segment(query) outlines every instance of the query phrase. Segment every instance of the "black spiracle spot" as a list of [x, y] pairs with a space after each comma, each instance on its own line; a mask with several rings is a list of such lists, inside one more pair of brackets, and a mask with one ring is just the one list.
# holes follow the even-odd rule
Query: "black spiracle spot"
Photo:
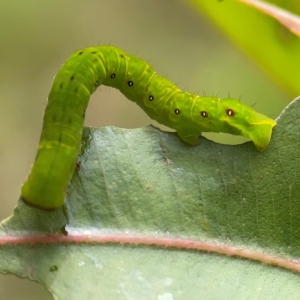
[[60, 84], [60, 89], [64, 88], [63, 87], [63, 83]]
[[131, 87], [135, 84], [134, 83], [133, 81], [128, 81], [128, 83], [127, 83], [129, 87]]
[[80, 55], [81, 55], [85, 52], [83, 51], [81, 51], [77, 54]]
[[175, 109], [174, 111], [176, 115], [177, 113], [177, 115], [180, 114], [180, 110], [179, 109]]
[[200, 113], [202, 117], [207, 118], [208, 117], [208, 113], [205, 111], [201, 111]]
[[97, 82], [99, 81], [95, 81], [95, 86], [97, 87], [99, 83]]
[[96, 52], [98, 51], [94, 51], [90, 53], [95, 54], [98, 53]]
[[149, 96], [149, 101], [153, 101], [154, 100], [154, 96], [152, 95]]
[[70, 81], [73, 81], [75, 77], [74, 76], [74, 75], [70, 77]]
[[235, 116], [235, 114], [234, 110], [230, 109], [226, 109], [225, 111], [227, 115], [231, 117]]
[[110, 78], [114, 79], [116, 76], [116, 74], [114, 73], [112, 74], [111, 74]]

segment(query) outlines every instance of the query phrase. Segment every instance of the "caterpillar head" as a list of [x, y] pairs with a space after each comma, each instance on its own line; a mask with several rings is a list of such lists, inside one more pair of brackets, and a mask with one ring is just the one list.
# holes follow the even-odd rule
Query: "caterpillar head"
[[253, 115], [253, 117], [251, 122], [248, 126], [247, 130], [244, 130], [243, 135], [250, 138], [254, 143], [256, 148], [259, 151], [265, 151], [270, 141], [272, 133], [272, 129], [275, 125], [276, 127], [276, 122], [273, 120], [259, 113], [255, 112]]
[[252, 108], [241, 103], [237, 100], [233, 99], [224, 99], [220, 100], [221, 104], [221, 112], [223, 109], [223, 115], [220, 119], [225, 123], [231, 127], [232, 127], [232, 131], [229, 130], [227, 133], [235, 134], [239, 134], [249, 138], [253, 141], [257, 150], [262, 151], [266, 150], [271, 138], [272, 132], [273, 127], [276, 126], [276, 122], [266, 116], [256, 112]]
[[192, 115], [192, 124], [188, 118], [181, 121], [177, 126], [173, 126], [177, 131], [180, 137], [186, 142], [190, 144], [195, 145], [199, 143], [199, 135], [203, 132], [222, 132], [237, 135], [241, 135], [250, 138], [253, 142], [258, 151], [264, 151], [267, 147], [270, 141], [272, 132], [272, 128], [276, 125], [275, 121], [255, 111], [251, 107], [243, 105], [239, 100], [233, 99], [222, 99], [215, 97], [198, 97], [195, 102], [191, 110], [190, 114], [185, 114], [188, 116]]

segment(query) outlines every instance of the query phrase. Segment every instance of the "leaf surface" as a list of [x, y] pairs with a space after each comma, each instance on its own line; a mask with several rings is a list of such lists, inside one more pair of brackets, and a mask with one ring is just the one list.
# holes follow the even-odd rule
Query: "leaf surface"
[[[217, 144], [202, 137], [200, 146], [192, 147], [181, 142], [176, 133], [165, 133], [151, 126], [133, 130], [127, 130], [114, 127], [94, 128], [85, 128], [82, 143], [82, 152], [78, 160], [80, 167], [75, 173], [68, 189], [66, 207], [52, 212], [46, 212], [27, 206], [20, 200], [12, 216], [0, 224], [0, 272], [10, 272], [42, 282], [59, 299], [197, 299], [201, 297], [205, 299], [296, 299], [300, 293], [299, 274], [288, 269], [299, 268], [300, 214], [299, 144], [300, 118], [300, 99], [298, 98], [288, 106], [280, 116], [268, 150], [262, 153], [257, 152], [252, 142], [233, 146]], [[281, 260], [286, 262], [285, 268], [268, 265], [270, 256], [276, 266]], [[206, 252], [203, 245], [212, 247]]]

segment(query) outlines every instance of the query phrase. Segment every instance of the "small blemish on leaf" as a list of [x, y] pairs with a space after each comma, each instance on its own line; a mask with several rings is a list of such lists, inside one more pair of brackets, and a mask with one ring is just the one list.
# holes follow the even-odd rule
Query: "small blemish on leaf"
[[52, 266], [51, 266], [49, 270], [51, 271], [49, 272], [53, 272], [58, 271], [58, 266], [54, 265]]

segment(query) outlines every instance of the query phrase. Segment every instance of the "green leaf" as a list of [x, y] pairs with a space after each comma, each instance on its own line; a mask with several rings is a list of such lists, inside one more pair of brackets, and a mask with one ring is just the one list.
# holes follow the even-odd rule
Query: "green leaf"
[[[20, 200], [12, 217], [2, 222], [0, 229], [0, 272], [9, 272], [41, 282], [59, 299], [285, 299], [297, 299], [300, 292], [299, 275], [288, 269], [299, 269], [300, 218], [299, 137], [300, 97], [287, 107], [277, 120], [270, 146], [266, 152], [258, 153], [251, 142], [233, 146], [218, 144], [203, 138], [199, 146], [191, 147], [181, 142], [176, 133], [166, 133], [152, 127], [130, 130], [112, 127], [84, 129], [81, 154], [78, 161], [80, 168], [75, 173], [68, 190], [66, 209], [47, 212], [27, 206]], [[272, 266], [267, 263], [282, 266], [286, 269]]]
[[[230, 1], [192, 0], [188, 0], [200, 13], [204, 10], [211, 19], [237, 44], [248, 54], [253, 57], [266, 72], [293, 96], [298, 96], [300, 92], [299, 77], [300, 79], [300, 58], [299, 54], [300, 50], [300, 39], [277, 21], [277, 20], [237, 1]], [[298, 0], [284, 1], [275, 0], [271, 3], [278, 5], [284, 9], [299, 15], [300, 13]]]

